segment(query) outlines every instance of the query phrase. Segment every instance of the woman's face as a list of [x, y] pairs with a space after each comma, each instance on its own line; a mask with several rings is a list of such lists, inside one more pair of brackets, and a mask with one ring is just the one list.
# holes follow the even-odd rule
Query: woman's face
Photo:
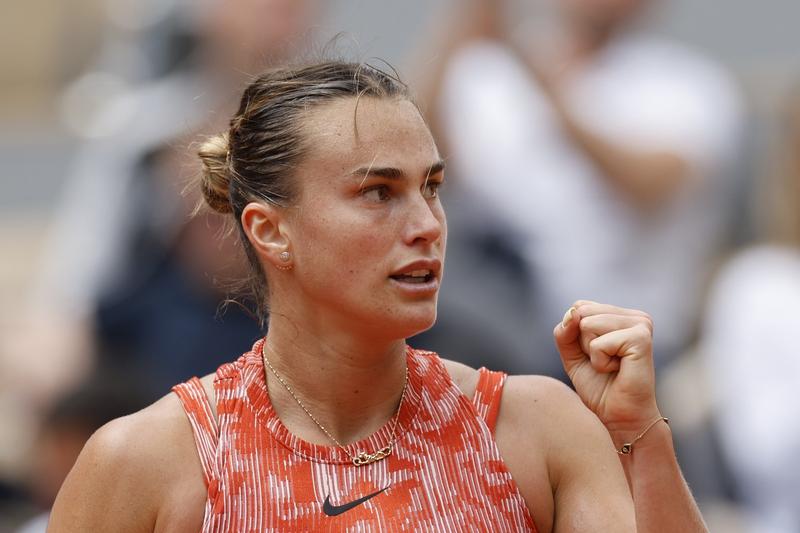
[[357, 102], [355, 98], [340, 99], [310, 111], [305, 123], [308, 152], [298, 171], [299, 195], [296, 208], [288, 210], [287, 225], [294, 267], [292, 278], [296, 285], [292, 296], [302, 303], [309, 320], [339, 321], [369, 335], [387, 338], [405, 338], [428, 328], [434, 323], [446, 241], [446, 219], [437, 191], [443, 179], [443, 164], [431, 135], [415, 106], [407, 100], [363, 97]]

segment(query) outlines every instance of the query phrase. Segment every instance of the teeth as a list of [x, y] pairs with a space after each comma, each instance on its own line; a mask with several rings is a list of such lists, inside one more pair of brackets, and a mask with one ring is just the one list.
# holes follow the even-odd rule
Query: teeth
[[406, 275], [413, 277], [425, 277], [429, 275], [431, 271], [426, 269], [427, 270], [417, 270], [413, 271]]

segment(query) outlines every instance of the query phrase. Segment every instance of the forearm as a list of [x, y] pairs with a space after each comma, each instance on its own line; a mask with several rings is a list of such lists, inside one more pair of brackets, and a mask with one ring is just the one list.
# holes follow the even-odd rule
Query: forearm
[[636, 205], [643, 208], [655, 207], [670, 196], [687, 175], [688, 171], [685, 161], [673, 153], [667, 152], [646, 152], [621, 146], [586, 128], [562, 106], [557, 112], [566, 133], [596, 167], [600, 170], [600, 174], [614, 186], [620, 190]]
[[530, 53], [517, 43], [508, 40], [508, 45], [538, 84], [553, 110], [564, 133], [572, 142], [600, 172], [601, 176], [620, 191], [635, 205], [643, 209], [648, 209], [658, 205], [671, 194], [688, 174], [688, 170], [685, 160], [672, 152], [654, 150], [650, 151], [633, 149], [611, 140], [587, 127], [578, 119], [563, 97], [559, 83], [536, 63]]
[[[679, 531], [687, 533], [706, 532], [707, 530], [699, 510], [684, 479], [676, 459], [669, 426], [663, 422], [659, 422], [648, 431], [645, 436], [634, 445], [633, 453], [619, 456], [626, 474], [633, 499], [636, 516], [637, 530], [641, 533], [668, 531]], [[635, 434], [630, 431], [610, 431], [615, 446], [619, 447], [625, 442], [631, 442]]]

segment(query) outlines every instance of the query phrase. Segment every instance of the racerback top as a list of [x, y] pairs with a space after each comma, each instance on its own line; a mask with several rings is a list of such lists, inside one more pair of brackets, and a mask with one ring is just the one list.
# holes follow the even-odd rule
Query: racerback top
[[[268, 394], [262, 357], [263, 338], [237, 360], [219, 367], [214, 380], [217, 415], [216, 421], [201, 381], [195, 378], [174, 387], [191, 424], [208, 492], [202, 532], [333, 531], [363, 532], [400, 531], [458, 532], [465, 531], [536, 531], [531, 515], [497, 448], [493, 434], [506, 374], [481, 369], [474, 398], [470, 400], [462, 394], [435, 353], [407, 348], [408, 384], [398, 421], [394, 451], [387, 459], [356, 467], [340, 447], [311, 444], [291, 434], [275, 413]], [[373, 452], [391, 441], [391, 420], [371, 436], [346, 447], [353, 456], [360, 450]]]

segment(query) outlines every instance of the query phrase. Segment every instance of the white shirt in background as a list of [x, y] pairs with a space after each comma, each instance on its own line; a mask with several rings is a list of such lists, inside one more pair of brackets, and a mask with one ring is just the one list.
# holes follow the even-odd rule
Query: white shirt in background
[[726, 265], [713, 285], [706, 314], [706, 326], [701, 345], [701, 354], [704, 361], [722, 444], [747, 505], [754, 515], [751, 531], [761, 533], [796, 533], [800, 528], [800, 375], [800, 307], [800, 254], [795, 250], [773, 246], [761, 246], [740, 253]]
[[645, 214], [636, 210], [563, 133], [540, 89], [522, 64], [505, 47], [488, 41], [475, 43], [458, 52], [447, 70], [442, 96], [443, 122], [450, 143], [453, 172], [526, 238], [524, 253], [538, 282], [537, 300], [544, 312], [543, 321], [552, 328], [572, 301], [583, 298], [647, 310], [655, 319], [657, 353], [673, 353], [683, 348], [692, 330], [710, 263], [722, 244], [728, 207], [733, 203], [738, 186], [730, 167], [739, 144], [741, 114], [737, 89], [720, 67], [679, 45], [638, 36], [620, 38], [569, 82], [563, 97], [583, 126], [623, 146], [679, 153], [691, 165], [693, 176], [662, 211]]

